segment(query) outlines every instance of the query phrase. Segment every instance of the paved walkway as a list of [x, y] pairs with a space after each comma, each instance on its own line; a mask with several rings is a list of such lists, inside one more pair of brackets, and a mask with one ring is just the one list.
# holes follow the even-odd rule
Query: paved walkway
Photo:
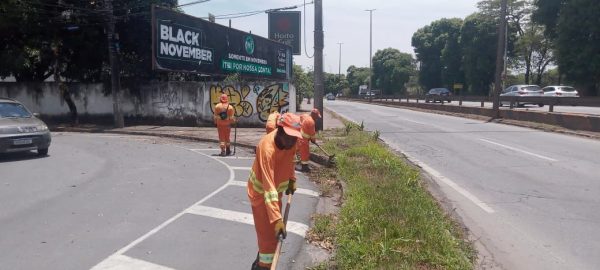
[[[58, 126], [52, 128], [53, 131], [100, 132], [139, 135], [146, 135], [167, 137], [200, 141], [218, 143], [218, 139], [216, 127], [188, 127], [166, 126], [144, 125], [131, 126], [117, 129], [100, 127], [93, 125], [82, 125], [79, 127]], [[254, 148], [265, 133], [265, 128], [238, 128], [236, 133], [233, 129], [231, 136], [232, 141], [236, 140], [238, 146], [250, 148]], [[343, 128], [344, 124], [339, 119], [335, 118], [329, 111], [325, 110], [323, 114], [324, 125], [324, 129]], [[306, 99], [300, 109], [303, 111], [311, 111], [313, 104], [306, 104]]]

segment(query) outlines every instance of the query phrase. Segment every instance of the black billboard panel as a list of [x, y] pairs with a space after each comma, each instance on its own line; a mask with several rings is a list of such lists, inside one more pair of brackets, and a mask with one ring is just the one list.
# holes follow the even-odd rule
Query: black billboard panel
[[154, 6], [152, 10], [152, 28], [153, 69], [158, 70], [220, 75], [225, 75], [231, 73], [239, 73], [245, 76], [278, 80], [288, 80], [291, 75], [292, 58], [291, 47], [268, 39], [207, 21], [174, 11]]
[[277, 12], [270, 12], [268, 17], [269, 33], [269, 39], [274, 40], [292, 47], [292, 51], [294, 55], [301, 55], [301, 11], [279, 11]]

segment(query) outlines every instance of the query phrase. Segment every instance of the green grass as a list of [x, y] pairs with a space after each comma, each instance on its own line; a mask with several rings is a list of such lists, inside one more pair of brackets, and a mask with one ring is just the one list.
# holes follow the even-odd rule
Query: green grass
[[[342, 129], [341, 134], [347, 134], [346, 138], [330, 140], [325, 143], [325, 148], [336, 154], [338, 177], [347, 184], [344, 193], [344, 202], [335, 226], [335, 245], [336, 249], [334, 263], [338, 269], [472, 269], [476, 255], [471, 244], [465, 240], [461, 230], [442, 210], [423, 185], [418, 171], [411, 167], [381, 144], [377, 142], [378, 135], [370, 134], [355, 127]], [[321, 232], [330, 232], [333, 218], [314, 222]], [[338, 136], [340, 131], [334, 131]]]

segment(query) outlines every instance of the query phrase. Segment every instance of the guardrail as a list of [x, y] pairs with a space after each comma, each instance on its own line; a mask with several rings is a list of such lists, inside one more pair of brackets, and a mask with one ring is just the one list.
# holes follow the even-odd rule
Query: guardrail
[[[500, 99], [501, 105], [506, 103], [510, 109], [525, 104], [535, 104], [540, 106], [549, 106], [549, 112], [554, 112], [554, 106], [575, 106], [600, 107], [600, 97], [557, 97], [535, 96], [528, 97], [524, 96], [501, 96]], [[411, 101], [418, 103], [422, 102], [425, 103], [426, 99], [424, 95], [381, 95], [373, 96], [356, 95], [343, 98], [366, 100], [385, 101], [394, 101], [411, 103]], [[493, 101], [491, 97], [485, 96], [449, 96], [450, 101], [458, 101], [461, 107], [463, 101], [472, 102], [480, 102], [480, 106], [484, 107], [486, 103], [492, 103]], [[446, 101], [444, 100], [440, 102], [443, 105]]]

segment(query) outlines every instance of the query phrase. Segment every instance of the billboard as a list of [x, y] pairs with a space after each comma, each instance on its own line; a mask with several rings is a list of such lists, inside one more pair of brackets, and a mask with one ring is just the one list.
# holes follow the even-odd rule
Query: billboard
[[226, 75], [230, 73], [239, 73], [247, 77], [277, 80], [290, 80], [292, 67], [292, 55], [290, 46], [264, 38], [167, 9], [152, 6], [152, 60], [153, 70], [196, 73], [218, 75]]
[[301, 11], [279, 11], [277, 12], [270, 12], [268, 17], [269, 33], [269, 39], [291, 46], [294, 55], [301, 55]]

